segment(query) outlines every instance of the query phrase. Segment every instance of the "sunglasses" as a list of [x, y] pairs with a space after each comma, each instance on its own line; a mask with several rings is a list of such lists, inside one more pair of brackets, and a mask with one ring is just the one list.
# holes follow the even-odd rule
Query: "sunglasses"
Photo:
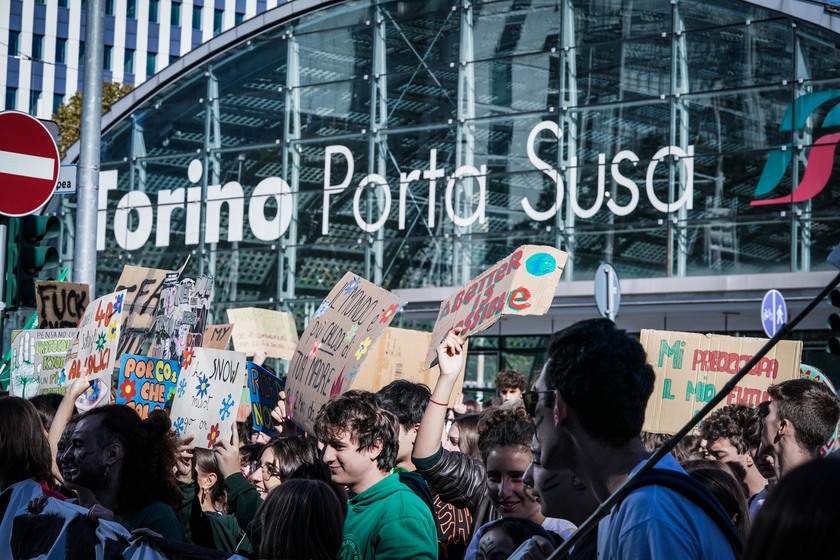
[[553, 395], [554, 391], [552, 390], [545, 391], [526, 391], [522, 393], [522, 400], [528, 414], [534, 419], [536, 415], [536, 407], [539, 402], [540, 395], [549, 394]]

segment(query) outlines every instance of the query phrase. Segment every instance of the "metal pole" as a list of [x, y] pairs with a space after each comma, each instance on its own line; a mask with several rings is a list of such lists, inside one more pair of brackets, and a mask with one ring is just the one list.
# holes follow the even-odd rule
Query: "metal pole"
[[8, 219], [6, 216], [0, 216], [0, 356], [2, 356], [5, 339], [6, 296], [5, 289], [5, 282], [7, 259]]
[[96, 288], [96, 252], [99, 174], [101, 133], [103, 50], [104, 38], [104, 0], [87, 0], [85, 66], [83, 74], [83, 90], [79, 165], [78, 170], [77, 206], [73, 274], [73, 281], [90, 285], [90, 299], [95, 298]]
[[576, 532], [549, 556], [547, 560], [559, 560], [578, 542], [595, 527], [600, 520], [607, 515], [621, 497], [625, 489], [633, 479], [651, 470], [662, 457], [673, 449], [676, 445], [692, 428], [715, 408], [734, 388], [743, 377], [784, 337], [791, 333], [793, 328], [827, 297], [830, 292], [840, 284], [840, 273], [806, 306], [806, 308], [789, 323], [784, 324], [776, 334], [754, 355], [752, 359], [741, 368], [719, 392], [674, 435], [659, 448], [634, 475], [629, 477], [616, 491], [600, 504], [596, 511], [580, 526]]

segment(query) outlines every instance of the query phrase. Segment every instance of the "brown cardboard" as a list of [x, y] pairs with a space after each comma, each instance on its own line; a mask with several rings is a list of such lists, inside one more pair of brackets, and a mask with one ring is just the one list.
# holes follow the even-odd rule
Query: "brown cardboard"
[[[640, 339], [656, 375], [653, 392], [647, 406], [643, 430], [648, 432], [672, 434], [682, 428], [695, 413], [700, 410], [768, 340], [764, 339], [668, 331], [645, 330], [641, 330]], [[765, 391], [770, 385], [799, 377], [802, 341], [780, 341], [739, 383], [717, 408], [730, 404], [742, 403], [754, 406], [770, 398]]]
[[308, 433], [313, 434], [313, 422], [322, 405], [331, 397], [349, 390], [353, 385], [375, 342], [405, 304], [404, 300], [349, 271], [330, 292], [306, 327], [295, 350], [286, 380], [287, 413], [291, 419]]
[[485, 330], [499, 320], [501, 315], [540, 315], [545, 313], [551, 305], [555, 291], [567, 259], [567, 253], [553, 247], [536, 245], [524, 245], [466, 284], [448, 299], [442, 302], [432, 335], [433, 344], [427, 349], [425, 366], [430, 368], [436, 357], [436, 342], [442, 341], [449, 329], [463, 327], [462, 336], [469, 336]]
[[248, 356], [254, 356], [260, 351], [270, 358], [291, 359], [298, 342], [297, 330], [293, 316], [286, 312], [251, 307], [249, 308], [227, 309], [228, 320], [234, 325], [233, 332], [233, 343], [236, 350], [244, 353]]
[[[376, 392], [394, 380], [401, 379], [424, 384], [432, 390], [439, 376], [439, 369], [437, 365], [429, 369], [424, 367], [425, 353], [431, 342], [431, 333], [427, 332], [388, 327], [371, 348], [371, 355], [364, 363], [352, 388]], [[454, 407], [456, 395], [463, 391], [464, 376], [466, 367], [460, 374], [450, 398], [450, 407]]]
[[220, 324], [216, 325], [207, 325], [205, 331], [205, 335], [203, 347], [214, 349], [225, 350], [231, 337], [233, 330], [233, 324]]
[[83, 315], [86, 308], [90, 301], [89, 286], [85, 284], [53, 281], [35, 281], [37, 320], [37, 329], [76, 328]]
[[125, 266], [114, 291], [126, 290], [126, 299], [124, 307], [123, 323], [117, 355], [130, 354], [143, 354], [145, 343], [154, 324], [154, 319], [159, 300], [162, 287], [167, 271], [158, 269], [133, 266]]

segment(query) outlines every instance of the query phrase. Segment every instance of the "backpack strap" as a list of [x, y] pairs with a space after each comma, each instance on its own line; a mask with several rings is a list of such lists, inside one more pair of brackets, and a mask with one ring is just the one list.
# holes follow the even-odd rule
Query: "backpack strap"
[[717, 498], [711, 492], [708, 488], [685, 473], [668, 469], [653, 468], [633, 478], [623, 491], [616, 507], [633, 491], [644, 486], [655, 485], [664, 487], [674, 491], [687, 498], [700, 507], [715, 523], [722, 531], [737, 557], [742, 553], [744, 544], [741, 536]]

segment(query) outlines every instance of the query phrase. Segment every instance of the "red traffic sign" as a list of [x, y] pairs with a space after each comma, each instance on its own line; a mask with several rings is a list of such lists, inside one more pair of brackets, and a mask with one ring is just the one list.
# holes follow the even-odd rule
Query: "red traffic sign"
[[53, 195], [59, 176], [59, 153], [56, 143], [47, 128], [37, 119], [27, 114], [15, 111], [0, 112], [0, 214], [16, 217], [32, 214], [45, 205]]

